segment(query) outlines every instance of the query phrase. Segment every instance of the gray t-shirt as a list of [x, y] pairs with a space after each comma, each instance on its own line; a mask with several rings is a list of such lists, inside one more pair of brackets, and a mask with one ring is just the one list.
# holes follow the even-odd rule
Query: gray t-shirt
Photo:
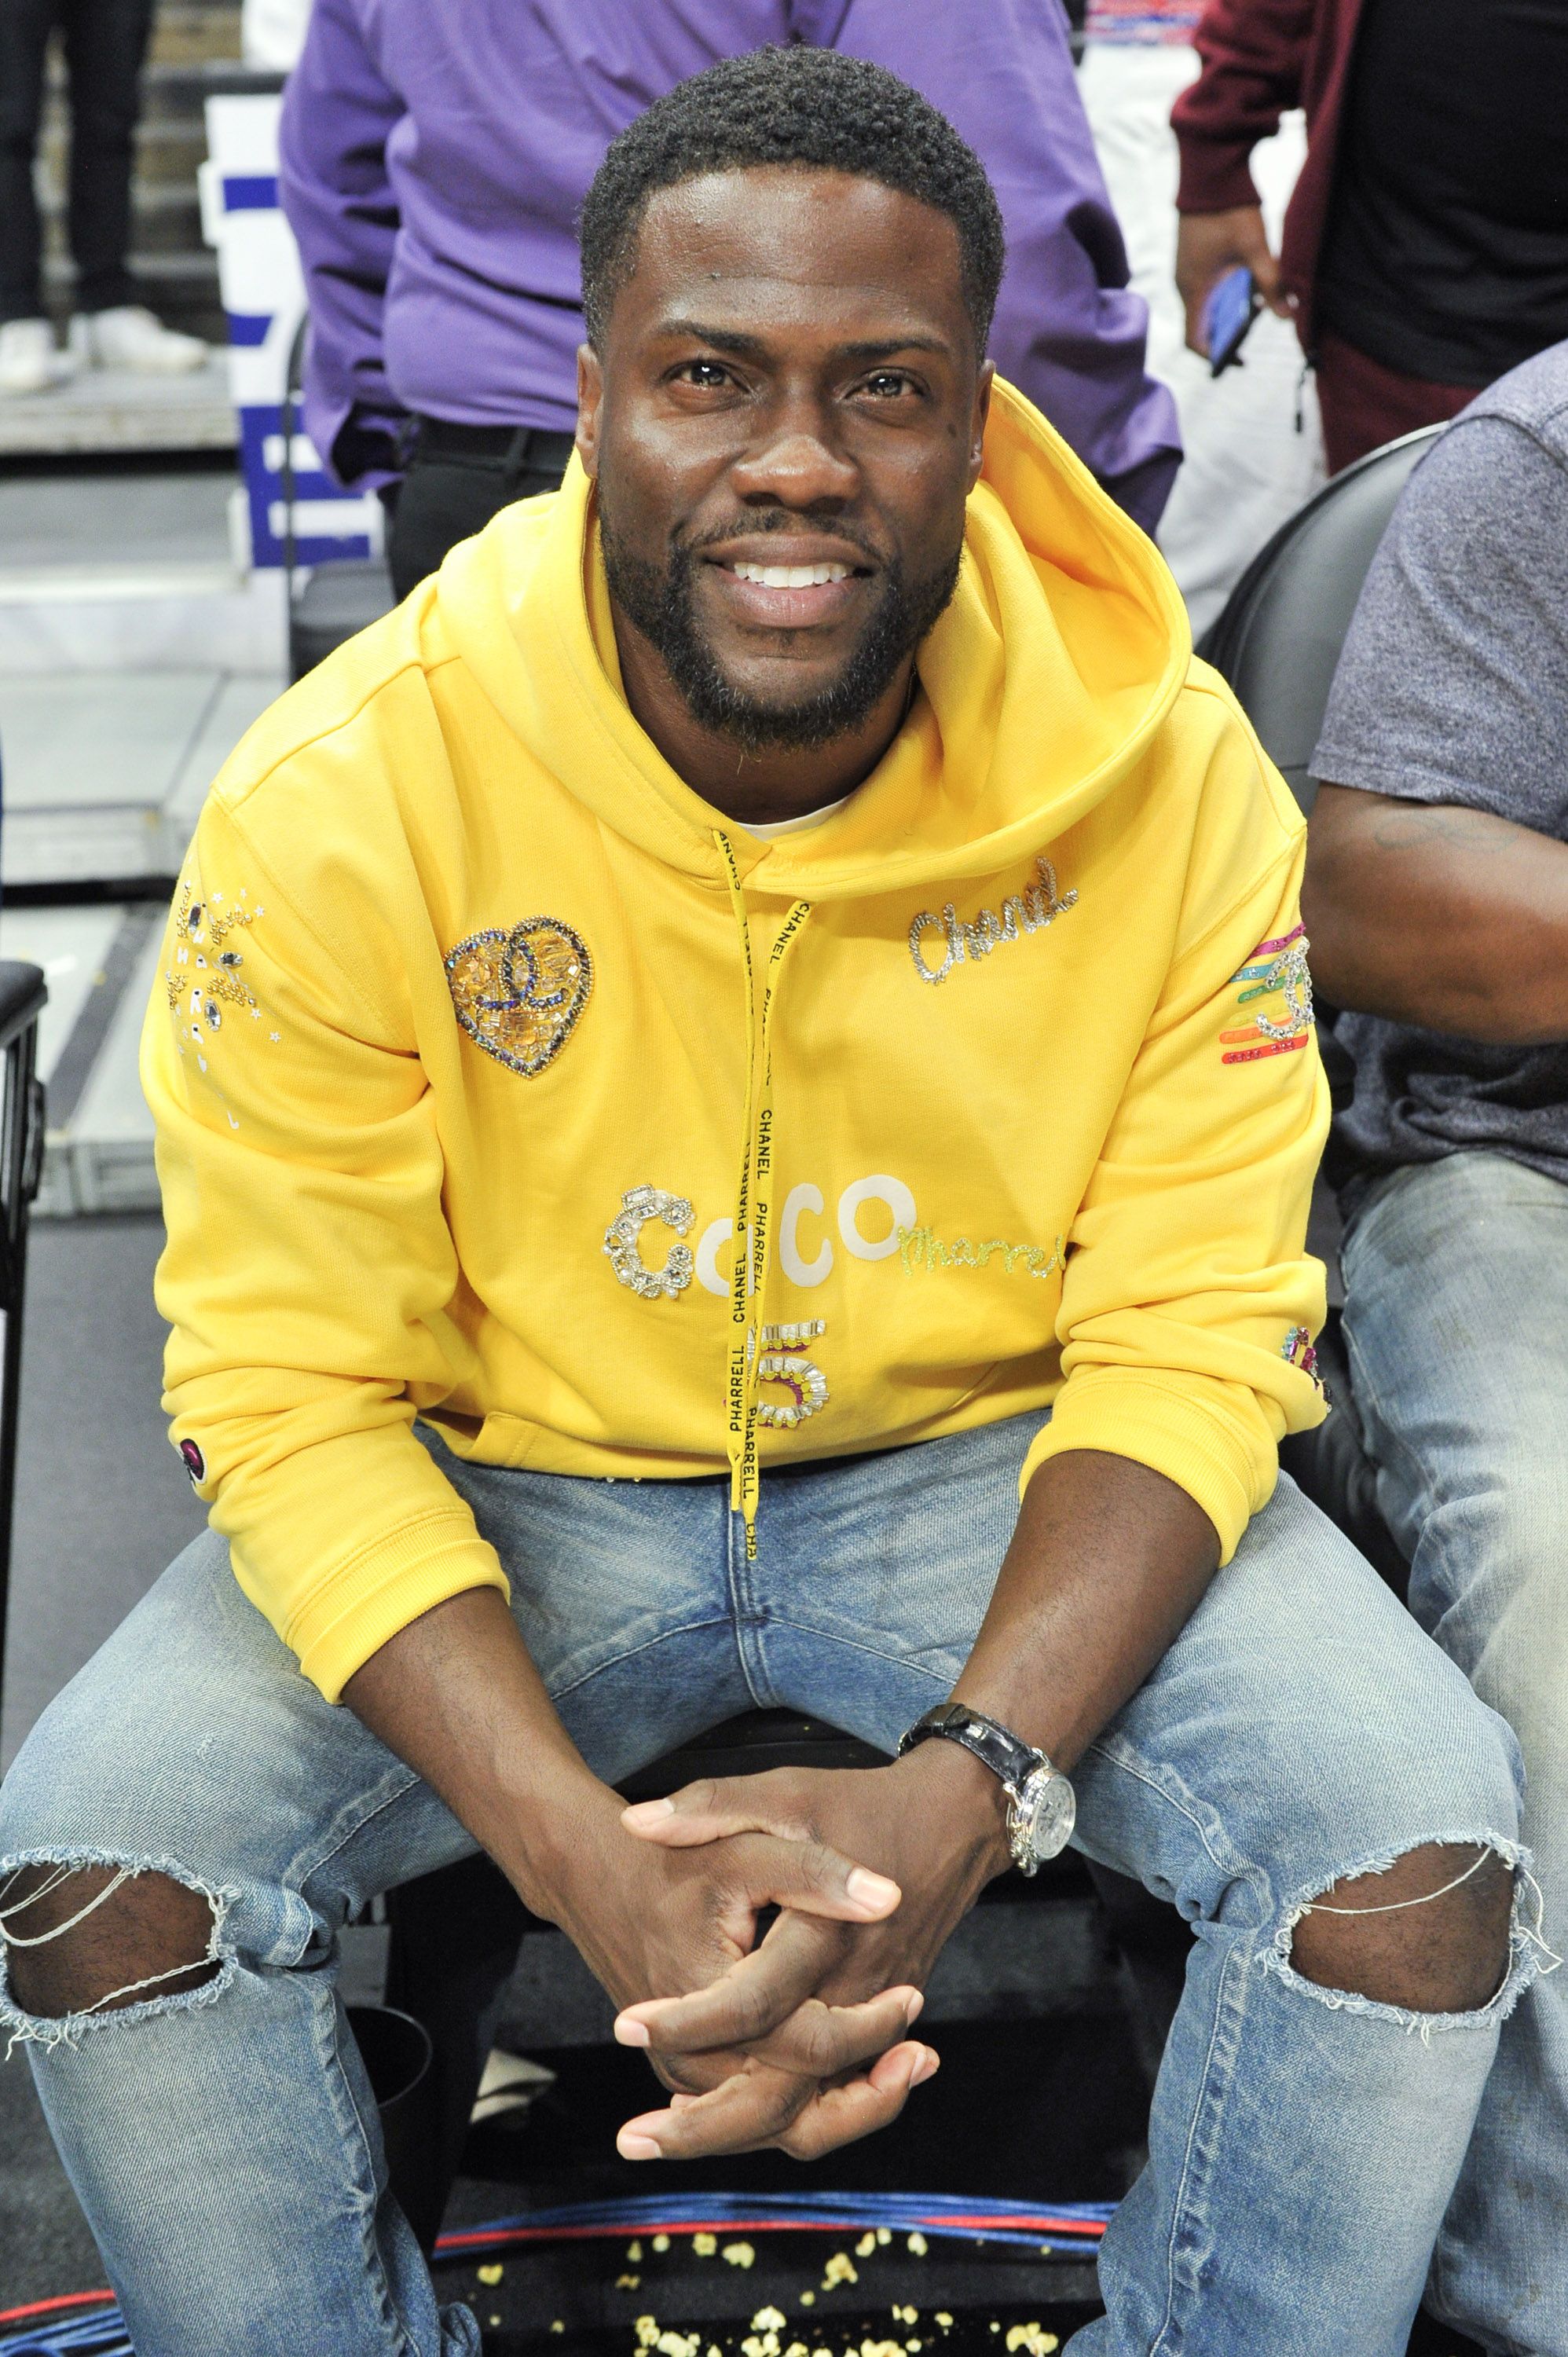
[[[1312, 768], [1317, 779], [1411, 802], [1465, 805], [1568, 841], [1568, 343], [1559, 343], [1498, 381], [1452, 425], [1411, 478], [1369, 572], [1341, 656]], [[1335, 1029], [1357, 1063], [1354, 1105], [1337, 1120], [1329, 1165], [1353, 1204], [1373, 1175], [1468, 1148], [1489, 1148], [1568, 1182], [1568, 1044], [1532, 1048], [1486, 1046], [1367, 1015], [1341, 1014]]]

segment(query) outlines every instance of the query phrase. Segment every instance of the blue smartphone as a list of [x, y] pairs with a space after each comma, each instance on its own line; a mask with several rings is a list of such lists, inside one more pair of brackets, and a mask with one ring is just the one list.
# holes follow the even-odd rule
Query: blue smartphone
[[1240, 361], [1240, 348], [1262, 305], [1251, 270], [1239, 265], [1227, 272], [1216, 284], [1206, 299], [1203, 315], [1211, 377], [1218, 377], [1225, 369]]

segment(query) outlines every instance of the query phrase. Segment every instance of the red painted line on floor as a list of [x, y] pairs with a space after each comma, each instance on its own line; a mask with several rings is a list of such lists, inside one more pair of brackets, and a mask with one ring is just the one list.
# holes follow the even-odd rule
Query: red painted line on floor
[[[511, 2243], [569, 2239], [630, 2239], [664, 2232], [673, 2236], [709, 2232], [726, 2236], [757, 2233], [820, 2233], [842, 2235], [866, 2230], [863, 2217], [832, 2220], [732, 2219], [708, 2222], [640, 2221], [634, 2225], [600, 2223], [565, 2227], [519, 2227], [487, 2233], [454, 2231], [439, 2237], [435, 2249], [439, 2256]], [[918, 2222], [918, 2231], [952, 2233], [993, 2229], [1024, 2233], [1053, 2233], [1098, 2241], [1106, 2230], [1101, 2222], [1038, 2217], [967, 2215]], [[896, 2237], [917, 2228], [902, 2225], [893, 2231]]]
[[113, 2303], [115, 2296], [112, 2290], [103, 2289], [60, 2296], [0, 2311], [0, 2324], [23, 2321], [44, 2315], [90, 2306]]

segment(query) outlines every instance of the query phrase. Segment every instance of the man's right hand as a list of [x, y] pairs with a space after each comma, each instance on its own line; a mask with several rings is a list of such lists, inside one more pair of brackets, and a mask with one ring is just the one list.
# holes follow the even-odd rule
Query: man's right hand
[[1252, 204], [1211, 213], [1184, 213], [1179, 216], [1175, 279], [1186, 309], [1186, 346], [1200, 357], [1208, 357], [1203, 314], [1208, 295], [1228, 271], [1241, 265], [1251, 270], [1260, 296], [1275, 314], [1289, 318], [1292, 306], [1281, 289], [1280, 264], [1269, 246], [1261, 207]]

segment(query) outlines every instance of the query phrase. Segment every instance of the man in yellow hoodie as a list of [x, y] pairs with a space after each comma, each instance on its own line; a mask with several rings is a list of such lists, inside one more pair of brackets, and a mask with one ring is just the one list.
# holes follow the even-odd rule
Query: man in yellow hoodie
[[[774, 2145], [810, 2157], [890, 2119], [938, 2060], [910, 2031], [931, 1961], [987, 1878], [1061, 1847], [1080, 1846], [1178, 1902], [1197, 1933], [1138, 2179], [1107, 2236], [1089, 2352], [1299, 2351], [1398, 2357], [1506, 2012], [1529, 1976], [1511, 1739], [1338, 1536], [1275, 1476], [1277, 1439], [1321, 1414], [1310, 1348], [1322, 1293], [1302, 1238], [1326, 1112], [1296, 905], [1303, 827], [1220, 683], [1191, 660], [1181, 606], [1155, 552], [983, 357], [1003, 246], [985, 175], [940, 115], [881, 70], [807, 48], [726, 62], [664, 98], [614, 144], [586, 205], [579, 458], [560, 494], [512, 509], [263, 719], [213, 788], [179, 889], [145, 1048], [166, 1193], [173, 1434], [214, 1522], [38, 1726], [7, 1786], [0, 1836], [5, 1998], [139, 2348], [153, 2357], [237, 2353], [476, 2351], [474, 2319], [436, 2297], [385, 2184], [371, 2101], [333, 1991], [337, 1929], [370, 1894], [481, 1847], [587, 1957], [672, 2095], [620, 2131], [632, 2160]], [[623, 1813], [613, 1786], [636, 1766], [753, 1701], [814, 1711], [901, 1755], [883, 1770], [746, 1780]]]

